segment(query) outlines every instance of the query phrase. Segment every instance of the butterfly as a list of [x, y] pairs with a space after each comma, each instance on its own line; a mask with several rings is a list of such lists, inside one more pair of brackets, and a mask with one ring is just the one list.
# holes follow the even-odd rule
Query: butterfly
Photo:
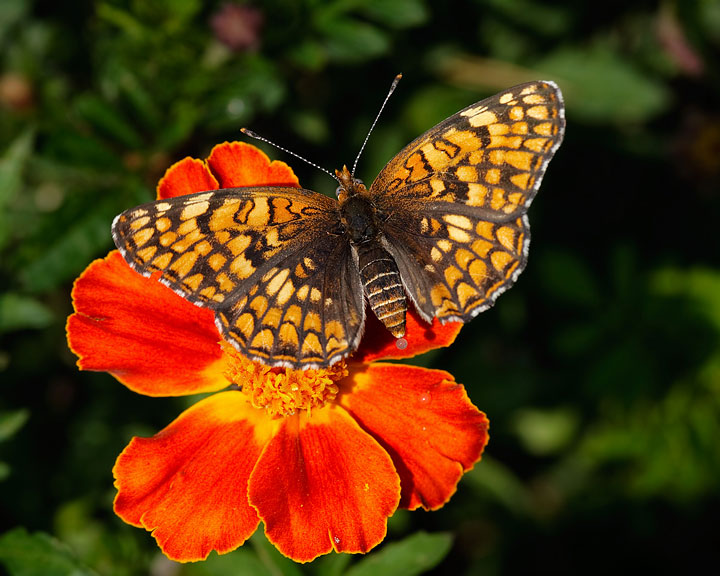
[[146, 276], [159, 271], [161, 281], [194, 304], [212, 309], [221, 335], [247, 357], [265, 364], [300, 369], [325, 367], [351, 354], [358, 347], [365, 322], [365, 303], [394, 337], [404, 337], [407, 308], [411, 302], [423, 320], [467, 321], [488, 308], [515, 282], [527, 262], [530, 234], [527, 210], [539, 187], [548, 164], [561, 143], [565, 125], [563, 98], [558, 86], [550, 81], [536, 81], [512, 87], [457, 112], [410, 143], [389, 161], [368, 189], [347, 167], [335, 172], [339, 184], [336, 199], [306, 189], [266, 186], [212, 190], [144, 204], [121, 213], [112, 223], [113, 240], [128, 264]]

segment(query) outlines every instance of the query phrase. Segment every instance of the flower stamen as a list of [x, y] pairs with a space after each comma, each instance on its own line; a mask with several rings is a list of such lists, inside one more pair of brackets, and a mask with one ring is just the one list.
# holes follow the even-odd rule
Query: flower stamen
[[221, 345], [227, 361], [226, 377], [233, 383], [241, 387], [254, 407], [265, 410], [272, 416], [291, 416], [301, 409], [309, 412], [313, 409], [317, 409], [334, 400], [339, 391], [337, 382], [348, 375], [346, 362], [342, 360], [327, 368], [299, 370], [279, 367], [272, 368], [250, 360], [242, 355], [229, 343], [222, 341]]

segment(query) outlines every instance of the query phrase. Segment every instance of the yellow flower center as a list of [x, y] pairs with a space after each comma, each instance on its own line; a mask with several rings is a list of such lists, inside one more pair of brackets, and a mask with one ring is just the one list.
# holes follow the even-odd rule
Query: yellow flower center
[[339, 390], [337, 382], [348, 375], [346, 362], [342, 360], [327, 368], [318, 369], [296, 370], [285, 368], [272, 368], [250, 360], [239, 353], [232, 345], [223, 341], [221, 345], [227, 360], [226, 376], [232, 383], [241, 387], [254, 407], [264, 409], [272, 416], [290, 416], [301, 410], [310, 411], [321, 407], [335, 399]]

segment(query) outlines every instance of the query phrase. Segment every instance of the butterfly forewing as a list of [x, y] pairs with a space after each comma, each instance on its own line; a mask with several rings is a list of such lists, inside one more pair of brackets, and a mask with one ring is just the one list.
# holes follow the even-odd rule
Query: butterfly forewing
[[526, 212], [539, 186], [548, 163], [560, 144], [564, 133], [564, 110], [559, 89], [553, 82], [534, 82], [515, 87], [466, 108], [436, 126], [404, 148], [383, 170], [370, 188], [370, 192], [386, 219], [384, 231], [391, 252], [395, 257], [407, 290], [423, 316], [466, 321], [493, 304], [498, 295], [510, 287], [525, 266], [530, 235]]
[[564, 110], [560, 91], [553, 82], [533, 82], [514, 87], [470, 106], [440, 123], [409, 144], [386, 165], [372, 185], [370, 190], [380, 207], [387, 211], [403, 205], [403, 200], [459, 203], [471, 208], [482, 208], [510, 216], [524, 211], [534, 197], [549, 161], [561, 142], [564, 131]]
[[265, 187], [215, 190], [141, 205], [119, 215], [113, 224], [113, 237], [124, 258], [138, 271], [146, 275], [159, 272], [161, 281], [190, 301], [216, 310], [216, 321], [223, 334], [248, 356], [269, 364], [299, 367], [316, 367], [348, 354], [357, 345], [363, 322], [362, 286], [350, 255], [349, 245], [337, 235], [337, 205], [335, 200], [313, 192], [294, 188]]

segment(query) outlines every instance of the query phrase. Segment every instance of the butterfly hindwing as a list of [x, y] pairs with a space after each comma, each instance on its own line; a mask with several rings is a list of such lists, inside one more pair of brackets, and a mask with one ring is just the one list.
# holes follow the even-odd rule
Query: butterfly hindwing
[[316, 238], [294, 257], [289, 257], [267, 271], [252, 288], [229, 307], [218, 309], [217, 324], [227, 339], [235, 343], [249, 357], [267, 364], [308, 367], [326, 366], [347, 355], [357, 348], [364, 322], [364, 298], [359, 274], [350, 253], [350, 245], [330, 233]]
[[139, 206], [120, 214], [113, 224], [113, 237], [123, 256], [133, 268], [146, 275], [160, 273], [160, 280], [191, 302], [214, 309], [218, 326], [226, 337], [248, 356], [269, 364], [316, 368], [349, 353], [357, 346], [364, 318], [362, 286], [353, 264], [349, 246], [337, 233], [337, 202], [327, 197], [310, 191], [293, 188], [257, 187], [216, 190], [163, 200]]
[[564, 110], [559, 89], [553, 82], [533, 82], [512, 88], [470, 106], [437, 125], [404, 148], [382, 171], [369, 191], [386, 219], [383, 230], [389, 249], [397, 261], [406, 289], [424, 317], [466, 321], [490, 306], [500, 294], [512, 285], [525, 266], [530, 235], [526, 212], [539, 186], [548, 163], [560, 144], [564, 133]]
[[528, 222], [525, 215], [500, 223], [484, 220], [476, 221], [469, 217], [452, 212], [438, 212], [415, 220], [410, 216], [399, 218], [385, 228], [388, 248], [397, 263], [405, 287], [420, 314], [429, 322], [434, 316], [444, 320], [466, 321], [491, 306], [497, 297], [512, 284], [525, 266], [529, 236]]

